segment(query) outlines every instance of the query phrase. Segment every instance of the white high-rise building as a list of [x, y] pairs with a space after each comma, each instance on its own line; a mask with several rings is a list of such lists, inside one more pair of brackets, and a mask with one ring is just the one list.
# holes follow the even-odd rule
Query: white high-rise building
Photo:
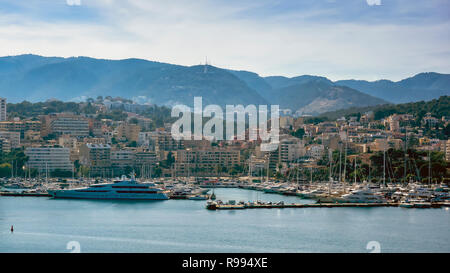
[[37, 169], [40, 171], [46, 171], [48, 168], [48, 171], [60, 170], [67, 171], [72, 171], [73, 165], [70, 159], [70, 149], [68, 148], [38, 147], [40, 148], [30, 147], [25, 149], [25, 153], [28, 157], [27, 167]]
[[1, 98], [0, 96], [0, 121], [5, 121], [7, 120], [6, 103], [6, 98]]

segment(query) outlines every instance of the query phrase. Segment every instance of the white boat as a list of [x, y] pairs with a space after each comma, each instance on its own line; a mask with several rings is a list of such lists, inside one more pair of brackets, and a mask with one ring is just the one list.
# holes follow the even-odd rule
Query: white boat
[[318, 189], [303, 191], [297, 194], [299, 196], [308, 199], [313, 199], [317, 197], [327, 193], [328, 192], [327, 190], [318, 188]]
[[266, 193], [278, 193], [282, 188], [282, 186], [278, 185], [274, 185], [272, 186], [268, 186], [262, 189]]
[[381, 195], [375, 192], [368, 188], [366, 189], [360, 189], [354, 190], [347, 194], [342, 195], [341, 197], [337, 199], [338, 202], [349, 203], [383, 203], [387, 202], [385, 198]]
[[417, 188], [410, 190], [407, 196], [408, 198], [412, 198], [414, 199], [419, 198], [423, 198], [428, 199], [433, 197], [433, 193], [427, 188], [425, 188], [417, 187]]
[[413, 203], [413, 207], [416, 208], [431, 208], [432, 205], [431, 202], [427, 202], [422, 200], [418, 200], [414, 202]]
[[412, 208], [414, 207], [414, 203], [413, 203], [406, 201], [402, 201], [401, 203], [400, 201], [399, 207], [408, 208]]
[[169, 199], [166, 193], [161, 189], [157, 188], [155, 184], [150, 182], [140, 183], [132, 178], [128, 180], [124, 178], [122, 181], [115, 181], [112, 183], [94, 184], [87, 187], [64, 190], [49, 190], [48, 193], [54, 198], [92, 199], [102, 199], [147, 200], [164, 200]]
[[208, 200], [208, 196], [204, 195], [194, 195], [187, 198], [190, 200]]

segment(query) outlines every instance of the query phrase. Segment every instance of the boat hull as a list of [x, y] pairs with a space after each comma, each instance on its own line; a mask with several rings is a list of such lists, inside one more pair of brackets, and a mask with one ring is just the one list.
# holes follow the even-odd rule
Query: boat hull
[[153, 194], [133, 193], [122, 194], [114, 193], [102, 193], [92, 192], [94, 193], [79, 192], [68, 190], [62, 190], [58, 191], [48, 191], [52, 198], [63, 199], [97, 199], [120, 200], [166, 200], [170, 198], [164, 193], [151, 193]]

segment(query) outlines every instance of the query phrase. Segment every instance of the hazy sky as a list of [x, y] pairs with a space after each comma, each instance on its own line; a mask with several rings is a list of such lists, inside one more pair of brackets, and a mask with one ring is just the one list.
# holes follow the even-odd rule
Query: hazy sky
[[47, 56], [89, 56], [98, 58], [119, 59], [132, 57], [185, 65], [204, 63], [207, 56], [212, 65], [226, 68], [253, 71], [263, 76], [274, 75], [292, 76], [306, 74], [326, 76], [333, 80], [350, 78], [373, 80], [382, 78], [396, 80], [429, 71], [450, 73], [450, 0], [251, 0], [159, 0], [0, 0], [0, 56], [32, 53]]

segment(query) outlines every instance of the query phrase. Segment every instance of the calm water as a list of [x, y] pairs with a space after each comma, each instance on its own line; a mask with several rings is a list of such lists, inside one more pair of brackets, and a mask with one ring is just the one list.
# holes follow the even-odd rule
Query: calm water
[[[179, 200], [155, 201], [149, 202], [119, 201], [67, 200], [26, 197], [0, 197], [0, 252], [70, 252], [65, 247], [70, 240], [80, 242], [81, 252], [370, 252], [365, 247], [370, 240], [380, 242], [381, 252], [450, 252], [450, 209], [358, 208], [257, 209], [253, 210], [221, 211], [209, 211], [205, 209], [205, 201]], [[308, 202], [295, 197], [289, 197], [240, 189], [216, 189], [217, 199], [252, 200], [299, 202]], [[13, 234], [9, 232], [11, 224], [15, 229]]]

